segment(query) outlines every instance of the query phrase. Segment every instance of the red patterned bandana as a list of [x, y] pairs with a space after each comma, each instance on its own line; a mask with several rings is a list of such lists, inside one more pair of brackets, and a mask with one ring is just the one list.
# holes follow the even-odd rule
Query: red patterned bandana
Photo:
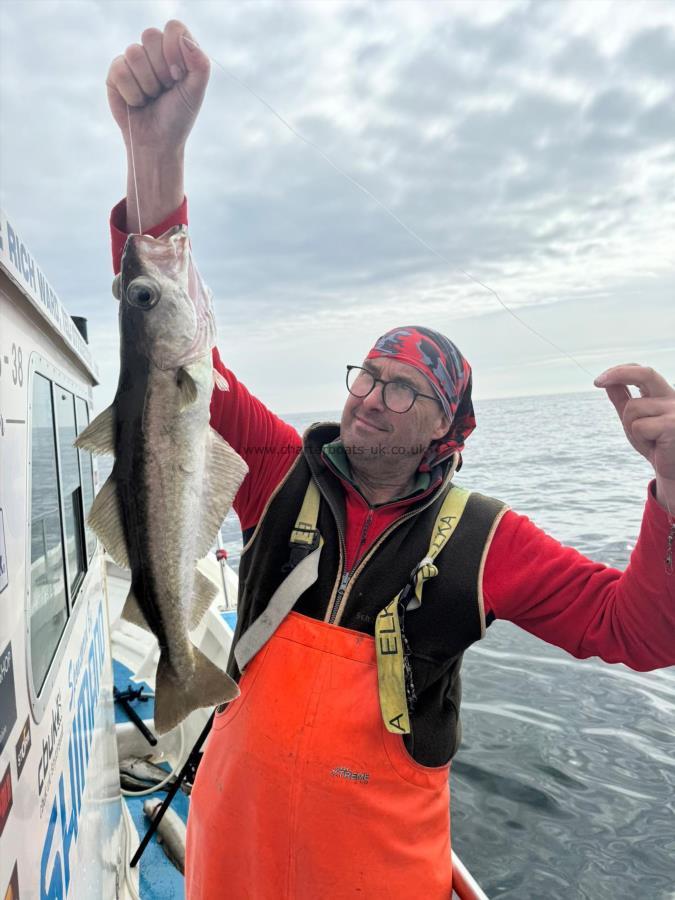
[[379, 338], [366, 358], [394, 358], [415, 368], [426, 377], [451, 421], [450, 429], [444, 437], [431, 443], [419, 467], [420, 471], [427, 471], [451, 458], [454, 453], [462, 451], [466, 439], [476, 426], [471, 396], [472, 382], [471, 367], [459, 350], [448, 338], [433, 330], [416, 326], [407, 326], [391, 330]]

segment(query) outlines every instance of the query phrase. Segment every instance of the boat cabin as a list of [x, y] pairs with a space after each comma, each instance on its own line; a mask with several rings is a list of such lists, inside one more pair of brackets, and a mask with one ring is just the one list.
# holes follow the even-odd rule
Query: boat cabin
[[86, 341], [86, 323], [71, 318], [9, 217], [0, 213], [0, 896], [45, 898], [118, 896], [122, 858], [122, 818], [113, 712], [111, 655], [102, 551], [84, 522], [95, 493], [96, 466], [90, 454], [76, 449], [72, 443], [92, 418], [92, 389], [98, 382], [97, 369]]

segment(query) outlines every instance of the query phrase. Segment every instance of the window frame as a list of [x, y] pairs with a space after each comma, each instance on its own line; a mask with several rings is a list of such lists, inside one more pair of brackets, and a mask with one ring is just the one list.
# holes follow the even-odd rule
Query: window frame
[[[91, 567], [92, 561], [98, 548], [98, 538], [95, 532], [88, 527], [86, 521], [85, 498], [83, 480], [82, 454], [88, 453], [91, 463], [91, 476], [92, 506], [97, 492], [97, 469], [94, 455], [89, 451], [78, 449], [78, 461], [80, 476], [81, 506], [84, 512], [83, 526], [84, 530], [85, 568], [85, 577]], [[92, 411], [90, 401], [81, 395], [75, 394], [75, 421], [76, 433], [78, 437], [88, 426], [92, 420]], [[86, 412], [87, 419], [80, 430], [78, 411], [78, 401], [82, 401]], [[89, 539], [91, 535], [93, 550], [89, 553]]]
[[[91, 390], [89, 386], [73, 380], [60, 368], [38, 353], [33, 352], [28, 363], [27, 384], [26, 510], [25, 589], [25, 645], [28, 689], [32, 714], [35, 722], [39, 724], [51, 699], [52, 690], [60, 672], [61, 663], [68, 649], [70, 634], [88, 604], [78, 601], [83, 593], [89, 572], [96, 569], [95, 560], [98, 542], [91, 556], [87, 553], [85, 535], [84, 571], [71, 592], [65, 525], [65, 511], [61, 467], [61, 456], [58, 437], [58, 416], [55, 391], [60, 389], [72, 394], [77, 433], [77, 412], [75, 401], [79, 398], [84, 400], [90, 418]], [[67, 618], [57, 642], [41, 687], [37, 691], [33, 678], [31, 633], [32, 589], [30, 568], [32, 529], [33, 433], [33, 405], [36, 374], [49, 381], [52, 419], [52, 430], [54, 442], [61, 537], [61, 555], [65, 585]], [[80, 511], [83, 523], [85, 517], [81, 459], [78, 452]], [[96, 470], [94, 462], [91, 467], [94, 475], [94, 497], [96, 489]]]
[[79, 551], [83, 561], [83, 568], [74, 581], [71, 576], [67, 542], [66, 517], [66, 506], [63, 485], [62, 457], [59, 434], [59, 417], [57, 393], [60, 389], [70, 395], [72, 407], [74, 430], [77, 438], [76, 393], [57, 381], [51, 381], [53, 419], [55, 428], [57, 468], [57, 472], [62, 538], [66, 577], [66, 599], [69, 619], [81, 591], [83, 584], [90, 567], [87, 555], [86, 539], [84, 525], [85, 516], [82, 486], [82, 475], [80, 455], [79, 450], [75, 449], [77, 463], [79, 498], [79, 517], [76, 521], [77, 533], [76, 538], [80, 543]]

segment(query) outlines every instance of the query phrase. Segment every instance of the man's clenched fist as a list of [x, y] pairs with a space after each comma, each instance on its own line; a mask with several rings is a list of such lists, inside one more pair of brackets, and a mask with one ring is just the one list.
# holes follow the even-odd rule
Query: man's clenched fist
[[152, 151], [159, 158], [182, 150], [193, 125], [205, 94], [210, 69], [208, 57], [198, 48], [186, 26], [177, 20], [170, 20], [163, 31], [155, 28], [146, 28], [141, 37], [141, 44], [131, 44], [124, 54], [115, 58], [110, 67], [106, 83], [111, 110], [129, 149], [129, 112], [131, 116], [134, 151]]

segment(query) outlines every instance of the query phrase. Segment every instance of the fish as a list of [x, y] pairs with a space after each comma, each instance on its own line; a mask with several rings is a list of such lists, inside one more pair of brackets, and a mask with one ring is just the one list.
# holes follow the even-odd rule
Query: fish
[[[185, 856], [186, 826], [180, 817], [169, 807], [165, 812], [157, 828], [158, 840], [168, 858], [183, 875], [185, 868]], [[146, 816], [152, 821], [156, 815], [162, 803], [160, 799], [147, 799], [142, 806]]]
[[160, 791], [168, 792], [171, 786], [170, 782], [160, 787], [153, 782], [148, 782], [130, 775], [128, 773], [120, 772], [120, 784], [122, 789], [130, 793], [135, 793], [146, 792], [150, 790], [159, 792]]
[[165, 780], [169, 777], [169, 772], [163, 769], [159, 766], [151, 762], [149, 758], [137, 757], [129, 757], [120, 761], [119, 766], [120, 773], [150, 783], [158, 783]]
[[216, 333], [211, 292], [205, 286], [193, 262], [186, 226], [174, 226], [157, 239], [147, 235], [130, 235], [125, 244], [120, 272], [113, 282], [113, 293], [119, 302], [120, 370], [117, 389], [112, 404], [95, 418], [75, 441], [76, 446], [96, 454], [114, 454], [113, 470], [94, 500], [87, 521], [115, 563], [131, 570], [131, 586], [122, 614], [124, 618], [155, 633], [161, 651], [155, 679], [155, 729], [160, 735], [175, 727], [196, 708], [228, 702], [239, 695], [237, 684], [193, 644], [188, 632], [196, 627], [217, 593], [217, 586], [197, 568], [197, 562], [207, 554], [249, 468], [241, 457], [210, 425], [210, 403], [213, 389], [227, 390], [227, 384], [211, 363]]
[[[127, 781], [131, 789], [149, 788], [160, 783], [164, 782], [164, 786], [158, 790], [168, 790], [175, 780], [175, 776], [151, 761], [149, 757], [128, 757], [119, 762], [120, 779]], [[179, 788], [187, 795], [191, 794], [192, 784], [185, 778]]]

